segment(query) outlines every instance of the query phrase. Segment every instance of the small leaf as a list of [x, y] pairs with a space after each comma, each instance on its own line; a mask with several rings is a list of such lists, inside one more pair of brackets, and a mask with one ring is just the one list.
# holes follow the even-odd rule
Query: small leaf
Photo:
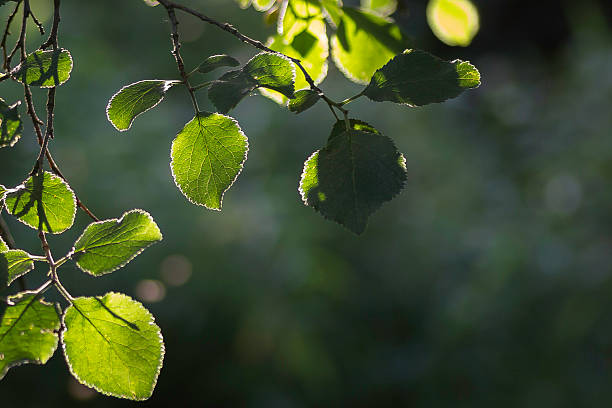
[[346, 7], [341, 22], [336, 33], [332, 38], [331, 42], [332, 58], [339, 69], [348, 79], [358, 83], [367, 83], [376, 70], [380, 68], [392, 58], [409, 46], [410, 42], [397, 25], [390, 20], [378, 15]]
[[18, 111], [18, 107], [21, 102], [19, 101], [11, 106], [7, 105], [5, 101], [0, 98], [0, 148], [15, 145], [21, 136], [23, 129], [23, 124]]
[[397, 7], [397, 0], [361, 0], [361, 8], [369, 10], [384, 16], [388, 16], [392, 14], [396, 11]]
[[298, 114], [308, 109], [316, 104], [320, 98], [319, 94], [317, 92], [310, 90], [301, 90], [295, 93], [295, 98], [289, 101], [289, 109], [290, 111]]
[[20, 82], [39, 87], [48, 88], [61, 85], [69, 79], [73, 66], [71, 54], [66, 49], [58, 49], [45, 51], [39, 50], [27, 56], [25, 60], [17, 66], [11, 71], [11, 75]]
[[232, 57], [228, 55], [213, 55], [204, 60], [198, 67], [198, 71], [201, 73], [207, 73], [221, 67], [235, 67], [240, 65], [239, 61]]
[[34, 262], [30, 254], [21, 250], [8, 250], [4, 251], [0, 251], [0, 276], [7, 276], [6, 286], [10, 285], [13, 281], [34, 269]]
[[10, 191], [6, 194], [5, 200], [7, 211], [23, 223], [35, 229], [55, 234], [59, 234], [70, 228], [73, 224], [76, 210], [76, 200], [73, 192], [68, 185], [59, 177], [47, 172], [30, 177], [21, 185]]
[[180, 83], [180, 81], [166, 80], [144, 80], [125, 86], [113, 95], [108, 104], [106, 111], [108, 119], [118, 131], [124, 131], [128, 130], [136, 117], [154, 107], [162, 101], [167, 91], [174, 85]]
[[112, 272], [124, 266], [150, 245], [162, 239], [162, 235], [157, 225], [149, 214], [141, 210], [133, 210], [125, 213], [120, 219], [113, 219], [96, 222], [90, 224], [76, 242], [73, 248], [73, 258], [80, 269], [94, 276], [98, 276]]
[[252, 0], [252, 4], [254, 8], [258, 11], [266, 11], [273, 6], [276, 1], [277, 0]]
[[145, 3], [146, 4], [151, 7], [155, 7], [155, 6], [159, 5], [159, 2], [156, 0], [143, 0]]
[[197, 115], [179, 132], [172, 145], [171, 156], [171, 168], [176, 184], [184, 195], [193, 203], [204, 206], [210, 209], [221, 210], [223, 195], [231, 186], [240, 173], [247, 156], [248, 146], [248, 141], [238, 124], [233, 118], [216, 113], [201, 112]]
[[361, 234], [365, 229], [368, 217], [385, 202], [390, 200], [401, 191], [407, 178], [404, 156], [397, 149], [391, 140], [364, 122], [351, 120], [351, 128], [347, 131], [345, 121], [340, 121], [336, 123], [325, 147], [311, 155], [305, 163], [299, 189], [303, 202], [320, 212], [323, 216], [339, 223], [357, 234]]
[[8, 299], [10, 303], [0, 321], [0, 380], [4, 377], [10, 368], [26, 363], [39, 364], [45, 364], [56, 350], [58, 341], [57, 331], [60, 327], [60, 320], [56, 306], [45, 302], [33, 292], [23, 292]]
[[426, 52], [418, 50], [406, 50], [405, 52], [397, 56], [374, 74], [370, 83], [363, 92], [366, 96], [375, 101], [388, 101], [415, 106], [420, 106], [436, 102], [441, 102], [459, 95], [465, 90], [475, 88], [480, 85], [480, 74], [476, 68], [468, 62], [458, 60], [447, 62]]
[[468, 46], [479, 30], [479, 17], [478, 10], [470, 0], [430, 0], [427, 7], [427, 17], [428, 23], [437, 38], [448, 45], [453, 46]]
[[294, 94], [295, 68], [292, 62], [288, 59], [279, 55], [264, 52], [253, 57], [242, 69], [228, 72], [213, 83], [208, 92], [209, 97], [220, 113], [226, 113], [234, 107], [246, 96], [259, 87], [271, 89], [279, 92], [288, 98], [292, 98]]
[[163, 362], [164, 346], [160, 329], [154, 322], [153, 316], [138, 302], [125, 295], [117, 293], [109, 293], [102, 297], [80, 297], [72, 300], [72, 305], [67, 308], [63, 317], [63, 323], [65, 328], [62, 332], [61, 339], [67, 363], [71, 372], [79, 382], [104, 394], [134, 400], [146, 400], [152, 395]]
[[239, 4], [240, 8], [244, 9], [248, 8], [251, 4], [251, 0], [237, 0], [235, 1]]

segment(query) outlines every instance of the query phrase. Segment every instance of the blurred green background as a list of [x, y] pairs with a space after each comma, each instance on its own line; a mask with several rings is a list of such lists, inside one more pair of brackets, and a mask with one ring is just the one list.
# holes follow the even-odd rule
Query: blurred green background
[[[305, 158], [324, 144], [334, 120], [322, 103], [298, 117], [260, 96], [249, 97], [232, 112], [251, 141], [249, 155], [243, 172], [225, 198], [222, 213], [189, 204], [174, 185], [168, 165], [171, 140], [193, 114], [186, 90], [176, 87], [159, 107], [138, 119], [128, 133], [117, 133], [104, 117], [107, 100], [122, 86], [143, 79], [176, 79], [176, 66], [171, 55], [167, 17], [161, 8], [149, 8], [140, 0], [84, 1], [64, 0], [59, 44], [71, 51], [75, 62], [71, 80], [57, 90], [56, 135], [50, 148], [78, 195], [100, 218], [113, 218], [132, 208], [143, 208], [153, 214], [165, 237], [122, 270], [100, 278], [88, 277], [71, 264], [61, 269], [64, 284], [75, 295], [91, 295], [120, 290], [142, 301], [155, 315], [166, 342], [166, 360], [152, 398], [139, 406], [284, 407], [352, 406], [479, 407], [598, 407], [612, 404], [612, 137], [612, 9], [608, 0], [575, 2], [475, 1], [481, 13], [481, 31], [469, 48], [450, 48], [437, 41], [425, 23], [425, 1], [404, 1], [394, 17], [421, 47], [445, 58], [469, 59], [481, 70], [483, 86], [447, 103], [416, 109], [361, 100], [351, 104], [351, 112], [393, 138], [407, 160], [410, 180], [403, 194], [377, 211], [364, 235], [357, 237], [302, 204], [296, 188]], [[0, 385], [2, 408], [57, 406], [125, 407], [137, 404], [97, 395], [73, 382], [59, 350], [47, 365], [12, 368]], [[244, 62], [256, 52], [215, 28], [182, 15], [183, 54], [189, 69], [211, 54], [230, 53]], [[243, 11], [231, 0], [183, 1], [220, 20], [230, 21], [245, 33], [263, 40], [273, 32], [252, 9]], [[0, 149], [0, 183], [17, 186], [30, 170], [38, 151], [31, 128], [27, 123], [23, 139], [12, 149]], [[322, 88], [337, 100], [355, 93], [357, 89], [332, 66]], [[64, 255], [89, 221], [80, 211], [74, 229], [49, 239], [56, 255]], [[19, 246], [34, 253], [41, 253], [35, 232], [7, 218]], [[23, 97], [18, 84], [1, 83], [0, 96], [10, 104]], [[50, 0], [33, 0], [34, 11], [49, 26]], [[42, 267], [26, 277], [31, 288], [41, 281]], [[43, 112], [46, 91], [34, 90], [39, 112]], [[29, 33], [31, 51], [39, 47], [40, 37], [33, 28]], [[202, 108], [212, 109], [204, 92], [199, 95]], [[3, 6], [2, 22], [11, 7]]]

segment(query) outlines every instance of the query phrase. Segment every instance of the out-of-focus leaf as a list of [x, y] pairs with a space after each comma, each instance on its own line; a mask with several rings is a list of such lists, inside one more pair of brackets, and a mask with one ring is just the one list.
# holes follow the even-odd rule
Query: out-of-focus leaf
[[430, 0], [427, 7], [427, 19], [430, 27], [438, 39], [450, 46], [468, 46], [472, 41], [479, 29], [479, 17], [478, 10], [470, 0]]
[[20, 101], [10, 106], [6, 104], [4, 100], [0, 98], [0, 148], [15, 145], [22, 135], [23, 128], [23, 124], [18, 111], [18, 106], [20, 105]]

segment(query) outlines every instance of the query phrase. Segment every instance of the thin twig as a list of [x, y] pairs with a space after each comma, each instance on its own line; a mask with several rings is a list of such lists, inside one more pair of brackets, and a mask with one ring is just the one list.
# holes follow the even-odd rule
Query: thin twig
[[6, 27], [3, 34], [2, 39], [0, 43], [0, 48], [2, 48], [3, 54], [3, 64], [4, 68], [7, 72], [10, 71], [10, 64], [8, 63], [7, 56], [6, 42], [8, 37], [10, 34], [10, 26], [15, 16], [17, 15], [21, 2], [18, 2], [15, 7], [13, 11], [8, 18]]
[[54, 50], [57, 48], [58, 40], [58, 31], [59, 23], [61, 19], [60, 14], [60, 0], [54, 0], [54, 13], [52, 26], [50, 34], [48, 39], [42, 44], [40, 48], [44, 50], [45, 49], [52, 45]]

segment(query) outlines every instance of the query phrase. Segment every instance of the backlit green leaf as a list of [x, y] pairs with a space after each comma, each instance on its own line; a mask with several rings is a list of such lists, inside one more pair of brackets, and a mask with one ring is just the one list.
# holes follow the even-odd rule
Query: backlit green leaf
[[79, 268], [88, 273], [97, 276], [112, 272], [124, 266], [150, 245], [162, 239], [162, 235], [158, 227], [149, 214], [141, 210], [133, 210], [125, 213], [120, 219], [113, 219], [96, 222], [90, 224], [76, 242], [73, 248], [73, 258]]
[[60, 327], [60, 321], [57, 309], [54, 305], [45, 302], [32, 292], [23, 292], [8, 299], [11, 304], [6, 309], [0, 323], [0, 380], [4, 377], [10, 368], [26, 363], [39, 364], [45, 364], [56, 350], [58, 341], [57, 331]]
[[205, 59], [198, 67], [198, 71], [201, 73], [207, 73], [221, 67], [235, 67], [240, 65], [239, 61], [232, 57], [228, 55], [213, 55]]
[[252, 0], [252, 4], [254, 8], [258, 11], [266, 11], [273, 6], [276, 1], [277, 0]]
[[337, 27], [340, 23], [341, 16], [343, 15], [342, 6], [342, 1], [338, 0], [321, 0], [321, 4], [329, 20], [333, 23], [334, 27]]
[[301, 90], [295, 93], [295, 98], [290, 100], [288, 106], [290, 111], [296, 113], [300, 113], [308, 109], [318, 102], [320, 98], [318, 92], [310, 90]]
[[71, 372], [78, 381], [107, 395], [135, 400], [146, 400], [152, 395], [163, 362], [164, 346], [160, 329], [154, 322], [153, 316], [138, 302], [125, 295], [117, 293], [109, 293], [102, 297], [80, 297], [72, 300], [72, 305], [67, 308], [63, 317], [64, 328], [61, 339], [66, 359]]
[[292, 98], [294, 93], [295, 69], [293, 63], [288, 59], [279, 55], [264, 52], [253, 57], [242, 69], [228, 72], [213, 83], [208, 92], [209, 97], [219, 112], [226, 113], [234, 107], [246, 96], [259, 87], [267, 88], [279, 92], [288, 98]]
[[305, 204], [314, 208], [324, 216], [341, 224], [357, 234], [361, 234], [365, 229], [368, 217], [385, 202], [390, 200], [401, 191], [407, 177], [404, 156], [397, 149], [392, 141], [364, 122], [351, 120], [351, 128], [347, 131], [345, 121], [340, 121], [336, 123], [325, 147], [311, 155], [305, 164], [301, 179], [299, 190]]
[[308, 27], [310, 21], [314, 18], [322, 18], [320, 3], [316, 0], [288, 0], [282, 4], [277, 25], [277, 32], [284, 37], [285, 41], [290, 42], [292, 41], [294, 36], [301, 32]]
[[479, 30], [479, 15], [477, 9], [470, 0], [430, 0], [427, 7], [427, 19], [430, 27], [438, 39], [450, 46], [468, 46]]
[[2, 253], [8, 251], [9, 249], [8, 245], [5, 243], [1, 236], [0, 237], [0, 253]]
[[335, 63], [348, 79], [358, 83], [367, 83], [375, 72], [396, 55], [408, 47], [410, 42], [397, 25], [390, 20], [375, 14], [351, 8], [344, 8], [344, 13], [336, 34], [332, 37], [331, 44], [332, 57]]
[[122, 131], [128, 130], [136, 117], [154, 107], [162, 101], [167, 90], [181, 81], [161, 80], [144, 80], [126, 86], [120, 89], [117, 93], [113, 95], [108, 104], [106, 112], [109, 120], [117, 130]]
[[[6, 286], [10, 285], [14, 280], [24, 275], [34, 269], [34, 262], [30, 254], [21, 250], [7, 250], [5, 251], [0, 251], [0, 276], [5, 277], [6, 275]], [[5, 282], [0, 282], [1, 285]]]
[[415, 106], [420, 106], [436, 102], [440, 102], [457, 96], [465, 90], [475, 88], [480, 85], [480, 75], [477, 69], [468, 62], [457, 60], [450, 62], [445, 61], [426, 52], [418, 50], [406, 50], [405, 52], [397, 56], [374, 74], [370, 83], [363, 93], [371, 99], [377, 101], [390, 101]]
[[362, 8], [372, 11], [385, 16], [389, 16], [395, 12], [397, 8], [397, 0], [361, 0], [361, 4]]
[[72, 226], [75, 217], [76, 205], [75, 195], [68, 185], [60, 178], [48, 172], [37, 174], [28, 178], [23, 184], [8, 192], [5, 199], [7, 211], [23, 223], [35, 229], [55, 234], [63, 232]]
[[65, 49], [43, 51], [39, 50], [29, 55], [26, 59], [11, 71], [11, 75], [19, 81], [34, 86], [48, 88], [61, 85], [69, 79], [73, 65], [71, 54]]
[[0, 185], [0, 210], [2, 210], [4, 203], [3, 204], [4, 197], [7, 191], [5, 187], [6, 186]]
[[175, 182], [181, 191], [191, 202], [212, 209], [220, 210], [224, 192], [229, 189], [241, 171], [247, 156], [248, 146], [248, 141], [238, 124], [233, 118], [216, 113], [201, 112], [185, 125], [173, 142], [171, 154], [172, 159], [171, 167]]
[[10, 106], [6, 104], [6, 102], [0, 98], [0, 147], [13, 146], [18, 141], [22, 134], [23, 128], [23, 124], [18, 111], [18, 106], [20, 105], [20, 101]]

